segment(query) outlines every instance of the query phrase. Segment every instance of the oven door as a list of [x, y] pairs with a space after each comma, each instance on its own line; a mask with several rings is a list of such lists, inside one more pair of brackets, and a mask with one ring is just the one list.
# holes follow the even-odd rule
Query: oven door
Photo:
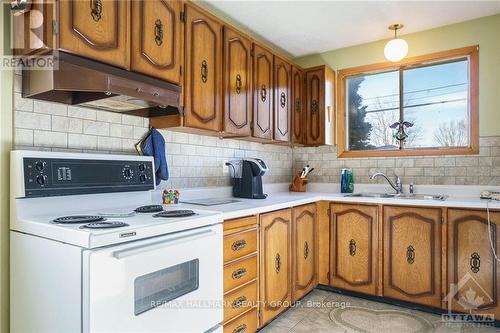
[[216, 225], [106, 248], [84, 252], [83, 303], [83, 332], [205, 332], [221, 322], [223, 318], [222, 307], [223, 293], [222, 225]]

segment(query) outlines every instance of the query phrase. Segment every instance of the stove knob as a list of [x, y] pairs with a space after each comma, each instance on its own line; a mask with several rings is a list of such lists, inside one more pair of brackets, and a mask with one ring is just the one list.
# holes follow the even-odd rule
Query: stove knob
[[45, 166], [46, 166], [46, 162], [42, 161], [37, 161], [35, 165], [36, 170], [40, 171], [44, 170]]
[[122, 172], [123, 175], [125, 179], [131, 179], [133, 175], [133, 171], [128, 167], [125, 167]]
[[147, 178], [146, 175], [142, 174], [139, 176], [140, 183], [141, 182], [146, 182]]
[[138, 170], [142, 172], [146, 170], [146, 165], [144, 163], [140, 163], [142, 164], [139, 164], [138, 168], [140, 169]]
[[36, 182], [41, 186], [45, 185], [46, 179], [47, 181], [47, 176], [43, 175], [39, 175], [38, 177], [37, 175]]

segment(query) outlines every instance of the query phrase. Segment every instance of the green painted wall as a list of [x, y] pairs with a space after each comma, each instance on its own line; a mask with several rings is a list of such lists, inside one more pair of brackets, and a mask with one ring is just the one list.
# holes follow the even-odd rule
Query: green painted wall
[[[500, 15], [496, 15], [451, 25], [402, 36], [409, 43], [409, 57], [474, 45], [480, 45], [480, 136], [493, 136], [500, 135]], [[387, 40], [375, 42], [339, 49], [295, 59], [296, 63], [305, 68], [318, 65], [326, 64], [335, 70], [369, 64], [384, 62], [383, 50]]]
[[[12, 147], [13, 135], [12, 119], [13, 111], [13, 72], [6, 70], [0, 70], [0, 332], [9, 332], [9, 220], [9, 192], [9, 154]], [[10, 51], [10, 24], [8, 6], [4, 6], [0, 2], [0, 36], [2, 36], [0, 42], [0, 54], [2, 56]]]

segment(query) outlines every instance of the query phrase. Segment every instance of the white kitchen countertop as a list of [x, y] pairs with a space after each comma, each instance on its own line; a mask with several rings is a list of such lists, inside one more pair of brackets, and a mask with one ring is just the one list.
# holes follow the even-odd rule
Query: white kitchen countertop
[[[250, 199], [236, 198], [239, 202], [210, 206], [184, 204], [182, 206], [221, 212], [225, 220], [277, 210], [310, 203], [322, 200], [349, 203], [364, 203], [406, 206], [442, 207], [465, 208], [485, 209], [487, 201], [479, 199], [479, 192], [484, 189], [497, 190], [499, 188], [491, 187], [486, 188], [480, 187], [454, 186], [421, 186], [416, 193], [435, 194], [444, 194], [450, 196], [445, 200], [428, 200], [381, 198], [353, 197], [345, 197], [345, 194], [338, 193], [338, 184], [312, 184], [308, 187], [315, 192], [296, 193], [287, 191], [288, 184], [275, 184], [264, 187], [269, 196], [265, 199]], [[181, 199], [210, 198], [231, 198], [231, 187], [205, 188], [181, 190]], [[376, 185], [358, 185], [354, 192], [391, 192], [386, 186]], [[490, 201], [488, 206], [492, 209], [500, 209], [500, 201]]]

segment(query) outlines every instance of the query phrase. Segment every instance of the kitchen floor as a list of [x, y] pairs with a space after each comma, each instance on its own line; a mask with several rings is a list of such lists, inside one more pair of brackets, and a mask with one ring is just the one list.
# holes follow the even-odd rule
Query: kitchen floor
[[320, 332], [324, 333], [343, 332], [365, 332], [376, 333], [395, 332], [399, 333], [454, 332], [466, 333], [473, 332], [500, 332], [500, 328], [453, 323], [448, 323], [442, 320], [440, 315], [433, 314], [404, 308], [321, 290], [315, 289], [300, 301], [300, 303], [289, 309], [261, 330], [260, 333], [294, 333], [305, 332], [309, 333]]

